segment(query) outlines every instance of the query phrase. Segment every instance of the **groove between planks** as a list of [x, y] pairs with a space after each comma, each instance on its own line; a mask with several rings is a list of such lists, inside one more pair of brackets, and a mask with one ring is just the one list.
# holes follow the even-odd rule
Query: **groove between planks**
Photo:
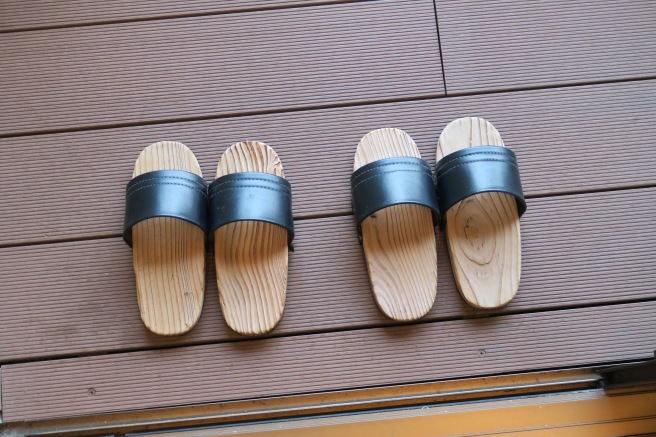
[[250, 398], [456, 378], [556, 367], [589, 365], [624, 360], [645, 359], [652, 355], [656, 333], [656, 302], [650, 302], [484, 319], [466, 320], [303, 336], [135, 353], [11, 365], [2, 367], [4, 414], [5, 421], [27, 420]]
[[[408, 132], [418, 144], [425, 159], [433, 163], [439, 131], [451, 120], [464, 116], [482, 116], [499, 128], [506, 144], [518, 153], [525, 193], [529, 195], [549, 195], [575, 191], [640, 186], [655, 183], [656, 148], [652, 146], [656, 131], [656, 82], [650, 81], [507, 93], [366, 106], [115, 129], [0, 139], [0, 146], [4, 153], [0, 166], [0, 196], [3, 200], [3, 212], [0, 216], [0, 244], [15, 244], [120, 234], [122, 225], [124, 202], [124, 188], [130, 177], [134, 161], [145, 145], [166, 139], [181, 141], [190, 147], [199, 159], [204, 174], [211, 175], [221, 154], [229, 145], [242, 140], [260, 140], [272, 145], [285, 163], [286, 174], [293, 187], [295, 217], [345, 213], [350, 211], [350, 177], [354, 150], [361, 137], [372, 129], [383, 127], [398, 127]], [[47, 174], [47, 184], [39, 175]]]
[[436, 2], [445, 75], [449, 92], [457, 93], [528, 86], [539, 86], [588, 81], [651, 76], [656, 70], [656, 53], [653, 49], [656, 42], [656, 3], [612, 0], [570, 2], [559, 0], [534, 0], [521, 2], [460, 0], [441, 0]]
[[74, 28], [0, 34], [0, 68], [3, 72], [0, 94], [6, 97], [0, 111], [0, 134], [169, 119], [340, 103], [442, 93], [443, 87], [432, 0], [394, 0], [387, 2], [346, 3], [311, 7]]
[[[227, 328], [220, 313], [212, 254], [208, 255], [205, 305], [198, 325], [187, 335], [180, 337], [158, 337], [148, 332], [140, 321], [129, 248], [119, 239], [112, 239], [0, 249], [0, 296], [4, 316], [0, 323], [0, 361], [4, 362], [188, 344], [243, 339]], [[443, 235], [437, 232], [439, 280], [436, 304], [425, 320], [437, 320], [644, 300], [656, 298], [656, 280], [652, 269], [656, 236], [656, 226], [652, 218], [656, 213], [656, 188], [650, 188], [529, 200], [529, 210], [521, 221], [523, 262], [520, 289], [517, 296], [507, 307], [493, 311], [476, 310], [463, 303], [454, 284]], [[349, 216], [297, 221], [297, 251], [291, 254], [287, 301], [282, 320], [272, 334], [281, 335], [371, 327], [392, 323], [377, 310], [371, 291], [361, 248], [357, 243], [353, 218]]]
[[128, 0], [115, 0], [110, 3], [90, 2], [83, 0], [66, 0], [53, 3], [47, 0], [35, 0], [28, 2], [12, 0], [3, 0], [0, 4], [0, 32], [23, 30], [46, 27], [85, 25], [124, 20], [146, 20], [155, 18], [170, 17], [198, 14], [226, 13], [236, 11], [244, 11], [268, 8], [272, 7], [309, 6], [320, 3], [338, 3], [344, 0], [286, 0], [282, 2], [270, 0], [240, 0], [238, 4], [229, 0], [194, 0], [181, 3], [174, 0], [155, 0], [135, 2]]

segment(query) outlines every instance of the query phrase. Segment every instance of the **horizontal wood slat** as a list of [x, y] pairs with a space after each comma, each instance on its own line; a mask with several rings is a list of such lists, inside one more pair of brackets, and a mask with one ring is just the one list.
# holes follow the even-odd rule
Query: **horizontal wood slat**
[[656, 19], [656, 3], [625, 0], [584, 1], [540, 0], [509, 2], [503, 0], [485, 1], [437, 0], [436, 4], [439, 24], [441, 46], [448, 93], [454, 93], [618, 79], [625, 78], [654, 76], [656, 69]]
[[[159, 337], [149, 333], [143, 326], [139, 316], [129, 248], [119, 239], [98, 240], [0, 249], [0, 300], [3, 310], [0, 328], [0, 361], [9, 361], [228, 340], [240, 338], [226, 327], [220, 313], [214, 272], [213, 257], [209, 255], [205, 307], [200, 321], [190, 334], [180, 337]], [[476, 310], [463, 303], [454, 284], [443, 236], [438, 232], [439, 277], [437, 303], [425, 320], [440, 320], [497, 313], [525, 311], [656, 298], [656, 278], [653, 273], [651, 255], [656, 244], [656, 223], [650, 218], [656, 215], [656, 188], [536, 199], [529, 200], [529, 210], [522, 220], [523, 262], [521, 286], [517, 297], [505, 308], [491, 312]], [[352, 216], [297, 221], [297, 251], [291, 254], [287, 304], [282, 320], [273, 335], [376, 326], [392, 323], [378, 311], [374, 302], [361, 249], [357, 243]]]
[[235, 11], [244, 11], [264, 8], [311, 5], [321, 3], [336, 3], [344, 0], [238, 0], [195, 0], [182, 2], [175, 0], [144, 0], [137, 2], [130, 0], [113, 0], [109, 2], [92, 2], [85, 0], [66, 0], [54, 2], [47, 0], [32, 0], [28, 2], [20, 0], [3, 0], [0, 4], [0, 32], [23, 30], [34, 28], [79, 25], [126, 20], [141, 20], [197, 14], [225, 13]]
[[0, 86], [3, 104], [0, 108], [0, 135], [25, 132], [144, 122], [299, 107], [444, 93], [432, 0], [398, 0], [386, 2], [365, 2], [209, 16], [38, 31], [0, 34], [0, 70], [4, 76]]
[[406, 130], [418, 142], [423, 157], [433, 163], [440, 130], [453, 119], [468, 115], [482, 116], [492, 121], [502, 134], [506, 144], [514, 149], [519, 157], [525, 193], [532, 196], [586, 190], [640, 186], [656, 183], [656, 148], [652, 146], [656, 133], [656, 81], [639, 82], [519, 92], [345, 108], [231, 118], [207, 121], [0, 139], [3, 158], [0, 162], [0, 197], [3, 201], [3, 212], [0, 216], [0, 244], [15, 244], [120, 234], [123, 220], [124, 190], [139, 151], [148, 144], [165, 139], [182, 141], [196, 153], [207, 179], [212, 180], [220, 154], [232, 143], [244, 139], [265, 141], [273, 146], [281, 157], [288, 178], [293, 186], [295, 216], [303, 217], [350, 212], [349, 180], [355, 148], [360, 138], [370, 130], [391, 125]]
[[374, 329], [172, 349], [2, 366], [4, 419], [11, 421], [180, 405], [351, 388], [465, 377], [554, 367], [577, 366], [651, 357], [656, 342], [656, 302], [649, 302], [541, 313]]

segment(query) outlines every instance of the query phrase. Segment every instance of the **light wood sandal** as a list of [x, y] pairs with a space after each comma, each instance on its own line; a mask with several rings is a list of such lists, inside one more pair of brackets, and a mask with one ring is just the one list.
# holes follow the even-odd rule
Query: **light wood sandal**
[[446, 126], [440, 135], [437, 150], [437, 161], [436, 176], [437, 190], [455, 281], [462, 296], [467, 303], [478, 308], [496, 308], [508, 304], [518, 291], [521, 268], [521, 251], [519, 218], [526, 209], [516, 158], [513, 152], [505, 147], [500, 135], [491, 123], [481, 118], [458, 118]]
[[282, 165], [278, 156], [272, 148], [262, 142], [240, 142], [227, 149], [218, 163], [216, 179], [209, 187], [210, 209], [210, 231], [213, 235], [218, 287], [221, 306], [225, 320], [231, 329], [241, 334], [253, 335], [266, 333], [273, 329], [281, 319], [286, 298], [288, 263], [288, 251], [294, 236], [291, 203], [291, 187], [285, 179]]
[[417, 146], [409, 135], [398, 129], [387, 128], [373, 131], [364, 136], [357, 147], [354, 163], [354, 172], [351, 178], [353, 203], [359, 235], [364, 249], [368, 271], [376, 302], [383, 313], [392, 319], [402, 321], [416, 320], [428, 313], [434, 304], [437, 288], [437, 261], [434, 218], [437, 211], [437, 203], [430, 166], [422, 160]]
[[159, 335], [178, 335], [188, 332], [199, 320], [203, 305], [205, 278], [205, 238], [207, 223], [207, 187], [195, 156], [185, 145], [177, 142], [160, 142], [151, 145], [142, 151], [136, 162], [132, 179], [129, 183], [126, 192], [126, 212], [124, 228], [124, 239], [133, 249], [133, 263], [136, 279], [137, 296], [142, 320], [148, 329]]

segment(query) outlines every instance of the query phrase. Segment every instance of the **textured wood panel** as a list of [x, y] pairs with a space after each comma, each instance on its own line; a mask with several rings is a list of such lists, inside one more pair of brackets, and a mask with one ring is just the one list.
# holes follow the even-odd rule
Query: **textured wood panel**
[[473, 376], [477, 375], [590, 364], [651, 357], [656, 342], [656, 302], [650, 302], [530, 314], [323, 334], [112, 355], [2, 366], [4, 419], [9, 421], [158, 407], [300, 393]]
[[218, 120], [0, 139], [3, 158], [0, 162], [0, 196], [3, 200], [3, 212], [0, 216], [0, 245], [120, 234], [123, 220], [124, 188], [130, 177], [134, 161], [144, 146], [165, 139], [182, 141], [194, 151], [205, 175], [213, 175], [221, 153], [237, 140], [260, 140], [274, 146], [285, 165], [285, 172], [293, 187], [295, 216], [304, 217], [350, 211], [350, 178], [354, 149], [364, 134], [378, 127], [398, 127], [409, 133], [419, 145], [424, 158], [433, 163], [439, 131], [449, 122], [463, 116], [481, 116], [491, 121], [500, 131], [507, 145], [518, 153], [525, 192], [529, 195], [553, 194], [583, 190], [626, 187], [656, 183], [656, 148], [652, 146], [656, 133], [656, 81], [507, 93], [412, 102], [232, 118]]
[[[182, 337], [156, 337], [144, 328], [139, 316], [129, 248], [118, 239], [109, 239], [0, 249], [0, 299], [4, 314], [0, 326], [0, 360], [6, 361], [185, 344], [241, 338], [227, 329], [220, 313], [214, 273], [213, 256], [209, 256], [205, 304], [200, 322], [189, 334]], [[439, 320], [480, 315], [656, 298], [656, 278], [653, 273], [653, 249], [656, 245], [656, 225], [651, 219], [656, 213], [656, 188], [530, 200], [528, 212], [522, 219], [523, 266], [519, 293], [508, 307], [490, 312], [475, 310], [463, 303], [454, 285], [443, 236], [438, 234], [438, 262], [439, 276], [437, 302], [425, 320]], [[284, 334], [372, 326], [390, 323], [377, 309], [368, 280], [362, 252], [356, 240], [353, 221], [351, 216], [297, 221], [297, 251], [291, 255], [287, 301], [282, 321], [272, 334]]]
[[449, 93], [559, 84], [637, 77], [655, 76], [656, 68], [656, 3], [649, 1], [588, 1], [536, 0], [517, 2], [498, 0], [482, 2], [471, 0], [436, 0], [447, 87]]
[[175, 119], [319, 105], [444, 93], [432, 0], [349, 3], [311, 7], [50, 30], [0, 34], [0, 69], [3, 73], [0, 89], [3, 101], [0, 111], [0, 134]]
[[198, 14], [225, 13], [235, 11], [244, 11], [261, 8], [311, 5], [319, 3], [334, 3], [338, 1], [314, 0], [240, 0], [236, 2], [232, 0], [197, 0], [181, 2], [174, 0], [148, 0], [136, 2], [129, 0], [113, 0], [109, 2], [92, 2], [84, 0], [66, 0], [62, 1], [34, 0], [27, 2], [20, 0], [3, 0], [0, 4], [0, 32], [7, 31], [24, 30], [34, 28], [77, 25], [126, 20], [140, 20]]
[[[432, 0], [350, 2], [309, 0], [312, 7], [220, 14], [238, 7], [229, 2], [147, 3], [80, 4], [77, 0], [47, 6], [40, 0], [26, 5], [1, 2], [0, 30], [195, 15], [191, 17], [0, 34], [1, 54], [0, 161], [0, 246], [48, 242], [53, 244], [0, 248], [0, 344], [3, 420], [10, 421], [451, 378], [646, 358], [656, 346], [656, 279], [653, 274], [655, 188], [635, 188], [655, 185], [656, 80], [250, 116], [246, 113], [441, 95], [443, 91]], [[440, 279], [437, 304], [422, 325], [379, 328], [389, 322], [376, 310], [351, 217], [314, 218], [326, 214], [345, 214], [350, 210], [348, 187], [353, 151], [360, 137], [373, 128], [391, 126], [407, 130], [419, 143], [423, 156], [432, 161], [438, 132], [452, 119], [472, 115], [487, 117], [499, 128], [508, 145], [518, 152], [527, 194], [537, 196], [613, 188], [620, 191], [531, 199], [522, 227], [524, 262], [520, 295], [506, 308], [487, 313], [466, 307], [455, 290], [442, 236], [437, 236]], [[219, 308], [211, 255], [208, 259], [207, 302], [200, 324], [187, 337], [163, 338], [148, 333], [139, 318], [129, 249], [120, 240], [124, 189], [136, 155], [145, 145], [164, 139], [185, 141], [195, 152], [208, 176], [224, 148], [240, 139], [270, 142], [280, 154], [295, 190], [299, 251], [291, 256], [287, 311], [274, 334], [305, 334], [243, 342], [225, 327]], [[654, 76], [654, 5], [649, 2], [548, 2], [437, 2], [449, 91], [464, 92]], [[273, 2], [239, 2], [239, 10], [270, 8]], [[55, 134], [28, 134], [88, 128], [101, 129]], [[61, 239], [111, 237], [70, 243]], [[164, 346], [186, 346], [167, 350], [139, 351]], [[276, 5], [301, 4], [296, 0], [283, 0]], [[83, 354], [96, 356], [52, 360]]]

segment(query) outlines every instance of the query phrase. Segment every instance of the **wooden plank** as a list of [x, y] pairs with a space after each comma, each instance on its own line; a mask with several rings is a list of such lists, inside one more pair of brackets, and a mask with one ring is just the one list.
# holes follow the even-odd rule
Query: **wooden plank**
[[514, 2], [499, 0], [480, 2], [473, 0], [436, 0], [444, 68], [448, 93], [455, 93], [607, 80], [640, 77], [653, 77], [656, 70], [656, 52], [652, 49], [656, 44], [656, 4], [652, 2], [616, 1], [611, 0], [570, 2], [559, 0], [537, 0]]
[[0, 4], [0, 32], [35, 29], [36, 28], [85, 25], [118, 21], [158, 19], [183, 16], [247, 11], [257, 9], [312, 5], [324, 3], [335, 3], [342, 0], [287, 0], [283, 1], [273, 0], [241, 0], [237, 2], [230, 0], [196, 0], [181, 2], [174, 0], [148, 0], [137, 2], [129, 0], [114, 0], [110, 3], [92, 2], [81, 0], [67, 0], [54, 2], [47, 0], [33, 0], [29, 2], [18, 0], [3, 0]]
[[577, 390], [590, 390], [597, 387], [600, 378], [593, 370], [586, 368], [525, 373], [507, 375], [388, 386], [333, 392], [328, 392], [230, 402], [209, 403], [175, 407], [103, 414], [27, 422], [13, 422], [6, 427], [6, 432], [11, 431], [10, 436], [29, 436], [44, 435], [55, 430], [58, 435], [69, 437], [111, 433], [115, 435], [132, 435], [147, 428], [151, 432], [158, 430], [220, 425], [269, 420], [298, 418], [302, 416], [321, 415], [388, 408], [408, 407], [436, 403], [468, 402], [510, 396], [543, 394]]
[[547, 366], [551, 368], [647, 358], [652, 354], [656, 333], [656, 301], [641, 303], [455, 321], [220, 344], [9, 365], [2, 368], [4, 407], [4, 419], [9, 422], [16, 421], [221, 401], [423, 381], [531, 370]]
[[82, 416], [77, 417], [26, 422], [13, 422], [2, 429], [11, 436], [24, 436], [51, 435], [71, 437], [107, 434], [120, 435], [133, 435], [146, 429], [150, 431], [220, 425], [278, 419], [288, 420], [302, 416], [360, 411], [399, 407], [409, 407], [434, 403], [463, 402], [521, 395], [525, 396], [577, 390], [591, 390], [598, 386], [599, 376], [587, 367], [569, 370], [557, 370], [546, 372], [516, 373], [507, 375], [380, 387], [341, 391], [306, 394], [231, 402], [219, 402], [167, 408], [156, 408], [144, 410]]
[[[240, 339], [226, 327], [220, 314], [212, 253], [208, 256], [206, 298], [201, 320], [189, 334], [181, 337], [157, 337], [144, 328], [139, 316], [129, 248], [119, 239], [109, 239], [0, 249], [0, 299], [4, 313], [0, 326], [0, 361], [10, 361], [157, 347]], [[606, 303], [614, 303], [656, 298], [656, 278], [653, 273], [653, 249], [656, 245], [656, 223], [650, 218], [656, 215], [656, 188], [532, 199], [527, 213], [522, 219], [523, 262], [521, 286], [517, 297], [505, 308], [488, 312], [474, 309], [464, 304], [455, 288], [443, 236], [438, 234], [438, 292], [436, 304], [425, 320], [438, 320]], [[361, 249], [357, 243], [352, 216], [297, 221], [297, 251], [291, 255], [286, 308], [280, 325], [273, 331], [274, 335], [369, 327], [391, 323], [379, 311], [374, 302]]]
[[0, 111], [0, 134], [7, 134], [169, 120], [353, 102], [443, 94], [443, 85], [432, 0], [394, 0], [387, 2], [367, 2], [210, 16], [15, 33], [0, 34], [0, 69], [3, 73], [0, 91], [4, 98]]
[[[265, 141], [277, 150], [285, 166], [285, 172], [293, 187], [295, 216], [299, 218], [350, 211], [350, 176], [355, 148], [362, 135], [375, 128], [390, 126], [406, 130], [418, 143], [423, 157], [433, 163], [438, 135], [447, 122], [465, 115], [482, 116], [494, 123], [507, 143], [519, 156], [525, 193], [530, 196], [656, 184], [656, 149], [652, 146], [656, 131], [656, 81], [507, 93], [466, 97], [243, 117], [205, 121], [0, 139], [3, 157], [0, 161], [0, 196], [3, 200], [3, 212], [0, 216], [0, 244], [17, 244], [120, 234], [123, 217], [125, 184], [129, 181], [134, 161], [142, 148], [151, 143], [165, 139], [182, 141], [194, 151], [207, 178], [216, 173], [216, 164], [223, 151], [232, 143], [244, 139]], [[612, 141], [600, 136], [600, 132], [614, 132]]]

